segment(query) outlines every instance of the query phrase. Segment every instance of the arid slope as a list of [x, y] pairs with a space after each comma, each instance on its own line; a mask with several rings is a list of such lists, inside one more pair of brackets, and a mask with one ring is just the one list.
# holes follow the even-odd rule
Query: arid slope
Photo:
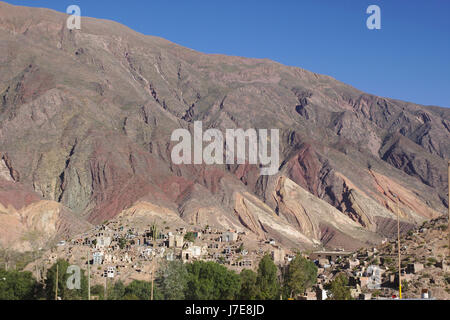
[[[25, 208], [31, 206], [33, 216], [38, 207], [53, 212], [52, 221], [60, 221], [61, 211], [70, 217], [69, 229], [87, 223], [100, 223], [138, 205], [141, 215], [146, 208], [160, 207], [177, 214], [186, 222], [247, 231], [262, 239], [275, 238], [290, 246], [306, 246], [353, 247], [376, 242], [386, 236], [391, 236], [396, 217], [395, 194], [399, 199], [403, 230], [407, 230], [416, 224], [446, 212], [447, 161], [450, 156], [450, 109], [424, 106], [367, 94], [327, 76], [317, 74], [298, 68], [284, 66], [269, 60], [203, 54], [156, 37], [142, 35], [114, 22], [83, 17], [81, 30], [67, 30], [66, 24], [67, 15], [49, 10], [12, 6], [0, 1], [0, 178], [3, 187], [0, 196], [2, 207], [14, 206], [5, 217], [1, 212], [2, 225], [13, 224], [17, 230], [36, 228], [35, 220], [26, 218]], [[259, 175], [259, 167], [252, 165], [174, 165], [170, 159], [172, 131], [177, 128], [192, 129], [194, 121], [202, 121], [204, 129], [263, 128], [280, 128], [280, 169], [278, 174], [268, 177]], [[18, 237], [2, 232], [0, 236], [5, 242]], [[53, 228], [52, 235], [56, 236], [58, 228]]]

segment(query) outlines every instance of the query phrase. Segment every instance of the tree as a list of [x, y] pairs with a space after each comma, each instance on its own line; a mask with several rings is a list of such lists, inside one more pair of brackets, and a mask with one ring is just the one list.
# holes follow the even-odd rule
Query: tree
[[125, 295], [124, 295], [122, 299], [120, 300], [143, 300], [141, 299], [137, 296], [133, 294], [129, 293]]
[[192, 232], [187, 232], [184, 237], [184, 240], [191, 242], [194, 242], [195, 240], [195, 234]]
[[[115, 282], [113, 286], [108, 286], [107, 295], [107, 300], [150, 300], [151, 294], [151, 282], [141, 281], [136, 280], [132, 282], [126, 287], [123, 282], [119, 280], [120, 281]], [[91, 288], [91, 293], [98, 296], [100, 300], [104, 300], [104, 286], [101, 285], [97, 285]], [[155, 293], [155, 300], [162, 300], [163, 296], [155, 285], [154, 295]]]
[[122, 281], [118, 280], [120, 281], [115, 282], [113, 286], [108, 287], [107, 298], [109, 300], [122, 300], [125, 295], [126, 288]]
[[196, 261], [196, 262], [187, 265], [188, 277], [187, 288], [185, 294], [186, 299], [193, 300], [231, 300], [235, 298], [240, 289], [240, 278], [236, 273], [217, 263], [213, 262]]
[[160, 269], [156, 282], [159, 286], [161, 293], [164, 297], [165, 300], [183, 300], [185, 297], [185, 291], [187, 287], [188, 273], [185, 265], [180, 261], [170, 261], [164, 266]]
[[293, 296], [304, 293], [306, 289], [310, 288], [317, 280], [317, 268], [315, 264], [299, 254], [290, 262], [287, 270], [284, 283], [285, 291], [286, 295], [292, 298]]
[[31, 272], [21, 272], [14, 270], [10, 271], [2, 270], [0, 268], [0, 300], [34, 300], [38, 297], [41, 287], [34, 278]]
[[[125, 293], [123, 297], [124, 300], [133, 300], [135, 297], [138, 300], [150, 300], [151, 296], [152, 287], [152, 283], [150, 282], [134, 280], [125, 288]], [[154, 300], [162, 300], [162, 295], [156, 285], [154, 288]]]
[[0, 259], [3, 264], [4, 264], [4, 268], [6, 271], [9, 270], [13, 254], [12, 250], [10, 248], [11, 241], [10, 241], [7, 243], [2, 247], [0, 247]]
[[126, 245], [127, 242], [125, 238], [123, 237], [121, 237], [118, 242], [119, 246], [120, 249], [124, 249]]
[[257, 276], [257, 274], [251, 270], [247, 269], [245, 269], [241, 271], [240, 275], [241, 285], [241, 289], [239, 294], [238, 297], [240, 300], [253, 300], [257, 299], [258, 295]]
[[26, 233], [22, 236], [21, 240], [29, 243], [32, 249], [32, 260], [35, 261], [35, 270], [38, 280], [40, 280], [41, 276], [37, 260], [41, 247], [44, 243], [45, 236], [42, 232], [38, 231], [34, 230], [36, 231], [30, 231]]
[[92, 287], [91, 288], [91, 299], [92, 297], [93, 296], [97, 296], [99, 300], [104, 300], [104, 286], [98, 284]]
[[263, 300], [273, 300], [278, 298], [280, 290], [280, 287], [277, 276], [277, 267], [274, 263], [270, 255], [266, 254], [261, 260], [259, 264], [258, 269], [256, 284], [258, 288], [258, 299]]
[[[58, 288], [58, 295], [61, 299], [66, 300], [85, 300], [88, 298], [87, 279], [85, 275], [84, 270], [81, 270], [80, 277], [80, 289], [70, 289], [67, 285], [67, 280], [73, 275], [67, 272], [67, 270], [70, 265], [66, 260], [59, 259], [52, 267], [48, 269], [47, 274], [47, 278], [45, 282], [45, 292], [48, 300], [55, 300], [56, 283], [57, 282]], [[56, 271], [58, 265], [58, 278], [56, 282], [56, 272]]]
[[330, 291], [330, 300], [352, 300], [350, 289], [348, 286], [349, 279], [348, 278], [344, 273], [340, 273], [339, 275], [335, 277], [335, 278], [327, 287]]

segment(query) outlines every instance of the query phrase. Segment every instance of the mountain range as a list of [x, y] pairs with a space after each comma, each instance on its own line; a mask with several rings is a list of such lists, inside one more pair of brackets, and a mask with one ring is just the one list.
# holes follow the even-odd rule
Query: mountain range
[[[175, 215], [191, 226], [214, 226], [219, 229], [243, 232], [251, 239], [261, 240], [274, 239], [285, 246], [299, 248], [335, 248], [354, 249], [379, 243], [397, 233], [397, 200], [402, 232], [447, 212], [447, 161], [450, 157], [450, 109], [433, 106], [427, 106], [371, 95], [327, 76], [268, 60], [199, 53], [158, 37], [142, 35], [116, 22], [82, 17], [80, 30], [69, 30], [66, 25], [67, 15], [52, 10], [13, 6], [0, 1], [0, 244], [22, 252], [83, 231], [121, 215], [144, 216], [150, 220]], [[259, 165], [245, 164], [223, 165], [175, 165], [171, 160], [171, 133], [179, 127], [193, 131], [194, 121], [202, 121], [204, 129], [280, 129], [280, 166], [277, 175], [261, 176]]]

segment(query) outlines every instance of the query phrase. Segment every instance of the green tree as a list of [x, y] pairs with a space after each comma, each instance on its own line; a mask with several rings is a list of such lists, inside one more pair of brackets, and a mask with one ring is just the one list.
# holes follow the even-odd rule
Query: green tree
[[158, 285], [165, 300], [183, 300], [185, 297], [185, 292], [187, 287], [188, 277], [188, 273], [186, 267], [183, 262], [179, 261], [171, 261], [167, 263], [159, 270], [157, 280]]
[[[136, 280], [132, 282], [126, 287], [123, 282], [119, 280], [112, 285], [108, 286], [107, 291], [107, 300], [150, 300], [151, 296], [151, 282], [139, 281]], [[91, 294], [99, 297], [99, 300], [104, 300], [104, 285], [97, 285], [91, 288]], [[154, 297], [155, 300], [161, 300], [163, 297], [155, 284]]]
[[97, 296], [99, 300], [104, 300], [104, 286], [98, 284], [96, 285], [91, 287], [91, 299], [92, 297], [93, 296]]
[[196, 261], [196, 262], [187, 265], [188, 277], [187, 289], [185, 293], [186, 299], [195, 300], [231, 300], [235, 298], [240, 289], [240, 278], [236, 273], [217, 263], [213, 262]]
[[122, 300], [125, 295], [126, 288], [122, 281], [118, 280], [120, 281], [115, 282], [113, 286], [108, 287], [107, 298], [109, 300]]
[[0, 247], [0, 261], [6, 270], [9, 270], [12, 260], [13, 255], [13, 251], [7, 246], [3, 246], [5, 247]]
[[124, 249], [127, 243], [126, 239], [123, 237], [121, 237], [118, 242], [119, 246], [120, 249]]
[[133, 294], [129, 293], [126, 294], [126, 296], [125, 294], [121, 300], [143, 300], [141, 299], [137, 296]]
[[241, 300], [253, 300], [257, 299], [258, 295], [257, 276], [257, 275], [254, 271], [247, 269], [245, 269], [240, 272], [241, 288], [238, 297]]
[[195, 234], [192, 232], [187, 232], [184, 237], [184, 240], [191, 242], [194, 242], [195, 240]]
[[349, 279], [348, 278], [344, 273], [340, 273], [338, 276], [337, 275], [333, 281], [326, 287], [330, 292], [330, 300], [352, 300], [350, 289], [348, 286]]
[[280, 287], [279, 282], [277, 276], [277, 267], [274, 263], [270, 255], [266, 254], [261, 260], [258, 267], [257, 278], [256, 284], [258, 288], [258, 299], [263, 300], [273, 300], [278, 299], [280, 291]]
[[[151, 298], [152, 285], [151, 282], [142, 281], [134, 280], [125, 288], [125, 292], [123, 298], [125, 300], [134, 300], [131, 298], [136, 298], [139, 300], [150, 300]], [[154, 287], [154, 300], [161, 300], [164, 298], [156, 285]]]
[[31, 272], [20, 272], [15, 270], [9, 271], [4, 270], [0, 269], [0, 300], [34, 300], [38, 297], [41, 287], [34, 278]]
[[63, 300], [85, 300], [88, 298], [87, 279], [84, 270], [81, 270], [80, 289], [69, 289], [67, 285], [67, 280], [73, 275], [67, 272], [67, 270], [70, 265], [66, 260], [59, 259], [52, 267], [48, 269], [47, 274], [47, 278], [45, 282], [45, 292], [48, 300], [55, 300], [56, 278], [56, 271], [58, 265], [58, 296]]
[[287, 271], [285, 276], [284, 287], [285, 294], [291, 298], [296, 295], [303, 294], [305, 290], [309, 288], [316, 283], [317, 279], [317, 271], [318, 269], [314, 263], [305, 258], [298, 253], [297, 256], [292, 260], [288, 266]]

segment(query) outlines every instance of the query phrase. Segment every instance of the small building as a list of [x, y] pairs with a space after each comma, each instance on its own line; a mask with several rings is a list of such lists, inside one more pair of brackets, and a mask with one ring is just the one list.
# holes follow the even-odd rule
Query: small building
[[360, 294], [359, 295], [359, 300], [371, 300], [372, 296], [372, 294], [370, 293], [362, 293]]
[[319, 300], [325, 300], [329, 297], [327, 295], [327, 291], [322, 288], [322, 287], [317, 286], [315, 290], [316, 292], [316, 299]]
[[101, 265], [103, 263], [103, 259], [104, 255], [103, 252], [94, 252], [93, 255], [93, 265]]
[[121, 259], [121, 262], [127, 263], [131, 263], [133, 261], [132, 257], [129, 256], [128, 253], [126, 253], [121, 257], [120, 261]]
[[350, 288], [350, 293], [353, 299], [357, 299], [361, 293], [361, 289], [359, 285], [357, 285], [356, 288]]
[[153, 250], [152, 248], [147, 248], [143, 250], [142, 249], [141, 255], [144, 257], [149, 257], [153, 255], [154, 255]]
[[252, 260], [242, 260], [238, 262], [237, 265], [240, 267], [252, 267]]
[[371, 278], [366, 276], [363, 276], [359, 278], [361, 288], [366, 288], [369, 283], [371, 283]]
[[96, 249], [100, 249], [102, 248], [109, 247], [110, 246], [112, 241], [111, 237], [105, 236], [100, 236], [96, 238]]
[[322, 258], [328, 259], [330, 261], [335, 261], [339, 258], [347, 257], [348, 256], [352, 254], [351, 252], [339, 251], [318, 251], [310, 254], [310, 259], [314, 261], [319, 259]]
[[106, 276], [109, 278], [114, 278], [115, 276], [115, 267], [108, 267], [106, 271]]
[[168, 237], [168, 247], [171, 248], [182, 248], [184, 243], [184, 239], [182, 235], [174, 235], [170, 234]]
[[174, 261], [175, 259], [174, 253], [172, 252], [168, 252], [166, 256], [166, 260], [169, 261]]
[[424, 267], [422, 263], [412, 263], [407, 265], [407, 273], [411, 273], [414, 274], [424, 269]]
[[328, 259], [324, 258], [320, 258], [319, 260], [318, 258], [318, 266], [325, 269], [325, 268], [329, 268], [331, 265], [330, 266], [330, 261]]
[[284, 257], [285, 259], [285, 250], [281, 248], [276, 248], [278, 249], [272, 250], [271, 255], [273, 260], [275, 264], [281, 264], [285, 262]]
[[198, 231], [194, 231], [193, 234], [194, 234], [194, 238], [197, 239], [201, 239], [202, 237], [202, 232]]
[[236, 232], [232, 232], [228, 231], [222, 234], [220, 238], [221, 238], [221, 242], [233, 242], [237, 241], [238, 237], [238, 234]]
[[360, 261], [357, 259], [353, 259], [355, 260], [348, 260], [346, 264], [346, 266], [348, 269], [352, 269], [360, 265]]
[[52, 254], [48, 257], [47, 262], [51, 264], [57, 263], [56, 262], [58, 258], [57, 254]]
[[305, 292], [304, 299], [307, 300], [318, 300], [316, 292], [312, 291], [313, 290], [308, 290]]
[[199, 258], [207, 253], [206, 246], [201, 247], [199, 246], [191, 246], [187, 248], [182, 250], [182, 260], [184, 261], [188, 261], [194, 258]]

